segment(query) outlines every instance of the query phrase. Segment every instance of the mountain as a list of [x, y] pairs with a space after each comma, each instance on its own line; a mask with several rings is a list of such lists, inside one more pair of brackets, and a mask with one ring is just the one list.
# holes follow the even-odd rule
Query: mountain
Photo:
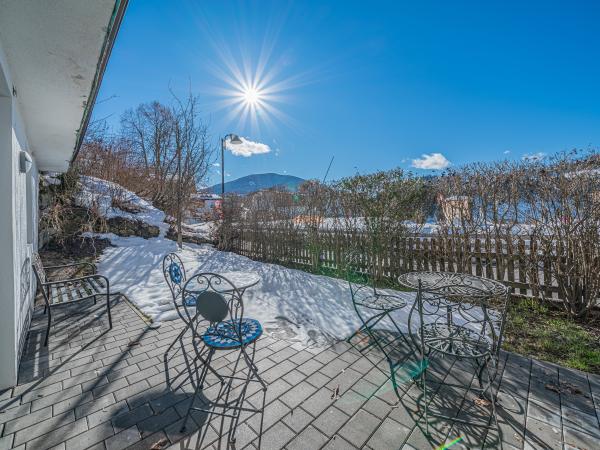
[[[284, 187], [291, 191], [296, 191], [299, 185], [306, 180], [295, 176], [272, 173], [265, 173], [263, 174], [254, 174], [242, 177], [225, 183], [225, 193], [247, 194], [261, 190], [276, 187]], [[220, 194], [221, 190], [221, 184], [219, 183], [207, 189], [210, 192]]]

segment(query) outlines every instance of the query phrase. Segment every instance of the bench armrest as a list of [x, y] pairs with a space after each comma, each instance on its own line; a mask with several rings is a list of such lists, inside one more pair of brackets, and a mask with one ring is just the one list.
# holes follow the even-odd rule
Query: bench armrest
[[109, 286], [109, 280], [105, 276], [97, 274], [92, 274], [94, 275], [90, 275], [74, 278], [58, 280], [48, 281], [41, 284], [44, 286], [48, 286], [60, 284], [64, 284], [91, 279], [98, 278], [102, 279], [106, 282], [107, 290]]

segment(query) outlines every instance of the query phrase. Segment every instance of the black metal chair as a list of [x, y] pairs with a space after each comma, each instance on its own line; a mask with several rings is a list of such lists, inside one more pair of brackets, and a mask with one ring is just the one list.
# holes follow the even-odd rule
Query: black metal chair
[[[262, 413], [262, 409], [243, 407], [243, 401], [249, 382], [259, 382], [264, 392], [268, 387], [260, 377], [254, 361], [256, 342], [262, 333], [262, 326], [257, 320], [244, 317], [244, 308], [241, 293], [231, 281], [216, 273], [200, 273], [190, 278], [184, 285], [183, 296], [195, 296], [195, 321], [203, 319], [209, 323], [209, 327], [201, 333], [194, 333], [193, 344], [197, 355], [203, 355], [204, 364], [197, 378], [194, 395], [190, 404], [181, 429], [184, 432], [191, 410], [202, 411], [232, 418], [235, 423], [232, 430], [236, 428], [241, 411]], [[225, 400], [219, 403], [221, 396], [211, 405], [211, 409], [194, 406], [195, 402], [204, 385], [208, 370], [215, 371], [210, 365], [215, 353], [222, 350], [238, 350], [239, 352], [232, 375], [219, 374], [222, 384], [224, 379], [228, 379]], [[234, 402], [229, 400], [233, 380], [245, 381], [238, 397]], [[240, 357], [246, 363], [247, 369], [246, 378], [235, 376]], [[222, 410], [215, 412], [215, 408]], [[188, 308], [184, 302], [184, 308]]]
[[[407, 304], [405, 300], [397, 296], [381, 292], [375, 285], [375, 278], [373, 274], [372, 264], [368, 263], [364, 264], [366, 257], [360, 250], [353, 250], [347, 254], [345, 259], [346, 275], [350, 290], [353, 306], [362, 324], [359, 329], [346, 339], [352, 345], [352, 338], [365, 332], [370, 340], [370, 345], [360, 348], [360, 352], [364, 352], [374, 345], [382, 352], [389, 366], [389, 375], [385, 373], [391, 379], [394, 390], [400, 399], [401, 395], [398, 390], [398, 383], [396, 377], [396, 373], [403, 361], [394, 356], [398, 349], [394, 344], [402, 341], [410, 347], [410, 343], [391, 314], [395, 311], [404, 308]], [[385, 339], [380, 333], [375, 331], [375, 326], [385, 319], [389, 320], [393, 325], [397, 334], [391, 341]], [[366, 271], [360, 269], [365, 266], [370, 268]], [[381, 370], [378, 365], [374, 363], [375, 367]]]
[[[96, 273], [96, 269], [94, 265], [88, 262], [67, 264], [50, 266], [44, 266], [38, 253], [32, 254], [32, 264], [38, 287], [41, 289], [45, 302], [44, 311], [48, 316], [48, 323], [45, 337], [44, 346], [48, 345], [49, 335], [51, 326], [52, 308], [92, 298], [96, 305], [96, 296], [106, 296], [106, 304], [109, 322], [109, 328], [112, 329], [112, 320], [110, 306], [110, 291], [109, 280], [105, 277]], [[59, 279], [51, 280], [47, 275], [47, 271], [72, 267], [85, 267], [89, 267], [92, 271], [91, 275], [65, 279]]]
[[[169, 253], [163, 259], [163, 274], [172, 294], [172, 301], [179, 316], [185, 325], [179, 333], [168, 347], [163, 356], [166, 380], [167, 384], [171, 386], [173, 381], [177, 380], [183, 373], [182, 371], [171, 379], [169, 376], [169, 361], [174, 358], [178, 351], [183, 350], [183, 355], [186, 365], [189, 369], [199, 361], [204, 364], [205, 362], [201, 354], [196, 354], [192, 362], [184, 348], [183, 338], [186, 332], [191, 331], [193, 337], [199, 334], [198, 328], [202, 325], [196, 320], [196, 295], [189, 293], [183, 296], [183, 288], [187, 279], [185, 267], [180, 257], [175, 253]], [[178, 341], [181, 345], [174, 354], [169, 358], [169, 353]], [[219, 377], [215, 370], [213, 373]], [[181, 384], [186, 381], [183, 378]]]
[[[430, 412], [428, 383], [437, 383], [437, 380], [427, 379], [431, 358], [437, 356], [450, 356], [473, 363], [479, 387], [441, 382], [443, 386], [472, 389], [483, 398], [492, 387], [498, 373], [500, 353], [509, 294], [508, 289], [501, 283], [486, 279], [465, 274], [441, 272], [415, 272], [399, 276], [400, 283], [410, 287], [417, 286], [417, 296], [409, 316], [409, 329], [415, 331], [411, 336], [416, 347], [419, 351], [422, 369], [419, 384], [423, 392], [424, 416], [428, 427], [428, 416], [470, 424], [469, 420]], [[495, 392], [490, 393], [493, 419], [497, 429], [498, 425], [496, 410], [497, 387]]]
[[[169, 352], [173, 347], [177, 341], [181, 339], [191, 326], [193, 317], [190, 313], [189, 309], [184, 307], [182, 299], [182, 293], [183, 287], [186, 281], [186, 272], [184, 264], [178, 255], [174, 253], [169, 253], [163, 259], [163, 274], [172, 295], [172, 299], [177, 313], [186, 326], [183, 329], [170, 345], [164, 355], [165, 361]], [[186, 301], [189, 308], [195, 307], [195, 297], [189, 297]]]

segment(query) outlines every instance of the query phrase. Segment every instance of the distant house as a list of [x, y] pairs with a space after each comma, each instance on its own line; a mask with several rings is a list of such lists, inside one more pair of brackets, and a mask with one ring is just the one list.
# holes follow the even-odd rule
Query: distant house
[[197, 193], [192, 195], [192, 203], [194, 207], [200, 211], [205, 212], [210, 212], [216, 209], [220, 209], [222, 202], [221, 196], [217, 194], [209, 193]]
[[193, 194], [192, 195], [186, 215], [187, 217], [186, 222], [191, 223], [197, 223], [212, 220], [221, 217], [222, 209], [222, 200], [220, 195], [206, 192], [202, 192]]
[[31, 272], [31, 259], [38, 246], [38, 185], [40, 172], [65, 172], [76, 156], [91, 116], [91, 111], [128, 0], [66, 0], [60, 1], [28, 0], [24, 1], [0, 1], [0, 212], [0, 334], [0, 389], [16, 385], [18, 364], [29, 326], [36, 288]]
[[442, 215], [441, 220], [447, 222], [452, 222], [456, 220], [465, 219], [471, 216], [471, 199], [467, 196], [450, 196], [446, 197], [440, 194], [438, 197], [438, 202]]

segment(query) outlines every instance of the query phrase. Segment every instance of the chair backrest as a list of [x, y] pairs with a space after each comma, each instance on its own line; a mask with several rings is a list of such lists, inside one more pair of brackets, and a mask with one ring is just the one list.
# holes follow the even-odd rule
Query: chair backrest
[[[418, 278], [418, 287], [416, 300], [409, 315], [408, 324], [410, 330], [418, 313], [419, 317], [419, 338], [421, 346], [426, 338], [422, 328], [429, 326], [434, 332], [449, 330], [451, 325], [462, 327], [459, 332], [467, 331], [463, 334], [454, 334], [450, 337], [444, 334], [431, 338], [458, 341], [464, 338], [470, 342], [471, 357], [475, 358], [479, 356], [478, 352], [485, 346], [476, 345], [485, 341], [490, 344], [491, 354], [498, 354], [501, 345], [508, 300], [508, 289], [498, 283], [482, 279], [475, 279], [468, 275], [453, 273], [448, 273], [446, 278], [438, 273], [434, 274], [436, 282], [428, 282], [427, 273], [423, 273], [422, 278]], [[450, 349], [444, 353], [455, 354]], [[454, 347], [456, 351], [458, 347], [454, 341]]]
[[32, 266], [34, 270], [35, 275], [37, 279], [38, 283], [45, 283], [46, 281], [46, 276], [44, 267], [40, 257], [38, 253], [35, 251], [32, 255]]
[[[363, 295], [370, 295], [376, 292], [373, 279], [370, 277], [372, 270], [365, 252], [360, 249], [356, 248], [347, 252], [344, 258], [345, 271], [351, 294], [353, 300]], [[365, 265], [367, 268], [365, 271]]]
[[[185, 297], [190, 296], [194, 296], [196, 301], [196, 311], [198, 315], [206, 320], [214, 327], [218, 330], [218, 324], [226, 320], [231, 320], [232, 323], [237, 323], [241, 324], [243, 317], [243, 305], [241, 293], [235, 285], [229, 280], [221, 275], [214, 273], [200, 273], [191, 277], [184, 285], [182, 295]], [[242, 337], [240, 327], [235, 327], [235, 331], [239, 336], [241, 342]]]
[[[163, 274], [172, 294], [172, 299], [176, 308], [176, 310], [183, 321], [188, 322], [192, 319], [185, 306], [182, 295], [183, 287], [186, 281], [186, 271], [183, 262], [177, 254], [173, 253], [168, 253], [163, 259]], [[184, 317], [184, 310], [186, 315]]]
[[180, 295], [186, 280], [186, 273], [184, 265], [182, 261], [178, 255], [174, 253], [168, 253], [163, 259], [163, 274], [168, 285], [172, 293], [174, 298]]

